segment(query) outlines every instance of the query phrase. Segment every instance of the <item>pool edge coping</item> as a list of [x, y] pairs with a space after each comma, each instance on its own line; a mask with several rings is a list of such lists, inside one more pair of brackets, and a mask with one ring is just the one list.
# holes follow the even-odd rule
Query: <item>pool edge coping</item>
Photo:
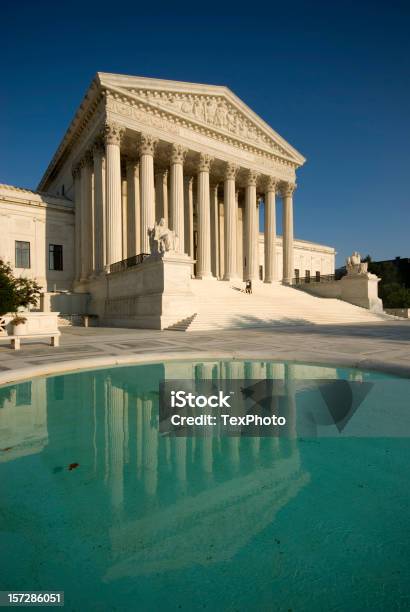
[[314, 365], [347, 367], [379, 372], [404, 377], [410, 377], [410, 366], [391, 362], [360, 357], [336, 356], [331, 360], [321, 355], [311, 355], [301, 354], [297, 351], [290, 351], [286, 356], [276, 354], [272, 351], [261, 351], [256, 354], [252, 351], [224, 351], [219, 350], [215, 351], [180, 351], [164, 354], [154, 352], [141, 355], [130, 354], [103, 356], [91, 358], [78, 359], [56, 363], [24, 367], [0, 373], [0, 387], [5, 385], [30, 379], [36, 377], [98, 369], [115, 366], [151, 364], [160, 362], [194, 360], [205, 361], [220, 359], [263, 361], [268, 360], [310, 364]]

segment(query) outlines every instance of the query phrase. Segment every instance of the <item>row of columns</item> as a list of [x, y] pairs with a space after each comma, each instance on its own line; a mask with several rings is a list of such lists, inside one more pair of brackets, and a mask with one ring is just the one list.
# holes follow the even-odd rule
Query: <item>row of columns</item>
[[[223, 450], [225, 465], [233, 477], [240, 470], [241, 461], [245, 460], [250, 467], [261, 459], [267, 468], [266, 459], [272, 460], [272, 468], [278, 458], [293, 459], [286, 468], [292, 472], [299, 467], [299, 456], [296, 442], [297, 432], [296, 394], [294, 364], [288, 364], [283, 367], [270, 363], [243, 362], [233, 363], [208, 362], [192, 366], [196, 373], [185, 371], [185, 377], [192, 376], [197, 380], [227, 379], [268, 380], [282, 380], [285, 392], [281, 404], [287, 419], [287, 425], [282, 434], [284, 438], [273, 436], [263, 438], [256, 436], [248, 438], [221, 435], [221, 429], [216, 427], [205, 429], [198, 427], [198, 435], [186, 437], [158, 436], [158, 411], [152, 396], [148, 393], [131, 391], [109, 377], [91, 380], [91, 384], [83, 388], [81, 400], [85, 406], [100, 406], [105, 410], [104, 428], [99, 429], [96, 421], [93, 428], [94, 443], [89, 445], [90, 449], [94, 448], [94, 470], [102, 468], [106, 485], [109, 489], [113, 509], [120, 511], [125, 501], [125, 466], [134, 483], [141, 481], [147, 499], [161, 493], [158, 489], [161, 477], [159, 465], [166, 465], [176, 484], [185, 487], [189, 479], [191, 466], [195, 466], [195, 472], [202, 471], [202, 479], [208, 486], [213, 484], [217, 458]], [[164, 380], [173, 380], [175, 367], [172, 363], [165, 366]], [[47, 390], [42, 386], [37, 393], [44, 399]], [[271, 477], [283, 477], [281, 470], [271, 473]], [[86, 425], [84, 429], [85, 435], [91, 433]], [[97, 462], [98, 457], [104, 457], [102, 461]]]
[[[120, 146], [124, 128], [114, 123], [105, 124], [103, 136], [73, 169], [76, 216], [75, 248], [76, 252], [76, 280], [85, 280], [93, 274], [99, 274], [111, 265], [123, 259], [123, 223], [121, 163]], [[170, 182], [169, 195], [167, 187], [168, 171], [154, 175], [154, 155], [156, 140], [151, 134], [141, 134], [139, 142], [139, 159], [126, 161], [127, 191], [126, 226], [127, 238], [127, 256], [150, 252], [148, 229], [154, 227], [156, 191], [161, 215], [176, 233], [178, 252], [194, 255], [193, 209], [193, 178], [184, 176], [183, 167], [186, 150], [181, 144], [173, 144], [171, 148], [169, 176]], [[218, 185], [210, 184], [210, 170], [213, 159], [209, 154], [201, 153], [199, 157], [197, 180], [197, 278], [212, 278], [212, 270], [219, 270], [219, 248], [211, 249], [211, 244], [216, 245], [219, 219]], [[269, 175], [265, 182], [265, 282], [271, 283], [277, 278], [276, 263], [276, 192], [279, 191], [283, 199], [283, 282], [289, 283], [293, 276], [293, 184], [281, 183]], [[229, 281], [238, 279], [239, 240], [238, 233], [238, 193], [236, 189], [237, 165], [227, 162], [224, 179], [224, 279]], [[256, 187], [257, 172], [248, 170], [245, 194], [244, 258], [246, 275], [250, 280], [258, 278], [259, 224]]]

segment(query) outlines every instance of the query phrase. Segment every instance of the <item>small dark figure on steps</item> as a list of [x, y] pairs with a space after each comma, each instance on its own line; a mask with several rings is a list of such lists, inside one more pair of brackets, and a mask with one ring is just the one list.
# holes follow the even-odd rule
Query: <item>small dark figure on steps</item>
[[245, 293], [250, 294], [252, 294], [252, 282], [251, 280], [247, 280], [246, 282]]

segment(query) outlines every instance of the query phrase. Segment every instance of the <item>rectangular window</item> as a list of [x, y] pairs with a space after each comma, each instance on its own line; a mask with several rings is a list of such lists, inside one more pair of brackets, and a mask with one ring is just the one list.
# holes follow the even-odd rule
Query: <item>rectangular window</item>
[[300, 272], [299, 269], [295, 269], [294, 271], [296, 283], [300, 282], [299, 281], [300, 276]]
[[310, 282], [310, 270], [305, 270], [305, 280], [307, 283]]
[[263, 267], [261, 264], [259, 267], [259, 279], [262, 280], [263, 280]]
[[30, 242], [20, 241], [15, 241], [15, 268], [30, 268]]
[[63, 246], [61, 245], [49, 244], [49, 270], [63, 270]]
[[316, 271], [315, 276], [316, 274], [316, 282], [320, 282], [321, 275], [320, 271]]

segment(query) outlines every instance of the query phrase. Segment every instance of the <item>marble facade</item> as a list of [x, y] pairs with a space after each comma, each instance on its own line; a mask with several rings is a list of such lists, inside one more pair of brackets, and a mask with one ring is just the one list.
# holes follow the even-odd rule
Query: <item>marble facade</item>
[[[15, 274], [34, 278], [47, 291], [72, 291], [75, 277], [75, 254], [77, 246], [74, 237], [75, 216], [74, 203], [67, 197], [46, 194], [6, 185], [0, 185], [0, 259], [9, 262], [14, 269]], [[335, 265], [335, 248], [300, 239], [294, 239], [294, 265], [303, 277], [308, 272], [313, 278], [318, 271], [322, 275], [333, 274]], [[223, 279], [224, 263], [224, 209], [223, 202], [216, 201], [215, 187], [211, 191], [211, 203], [214, 202], [211, 218], [211, 233], [218, 247], [211, 252], [211, 267], [215, 276]], [[15, 241], [26, 241], [30, 243], [31, 263], [30, 268], [17, 268], [15, 260]], [[63, 246], [63, 270], [50, 270], [47, 261], [48, 246], [54, 243]], [[283, 265], [282, 235], [276, 234], [274, 249], [277, 275], [276, 280], [280, 282]], [[186, 216], [193, 220], [192, 212], [194, 207], [193, 179], [183, 180], [188, 204], [185, 210]], [[265, 277], [265, 233], [260, 231], [258, 243], [259, 259], [259, 276]], [[237, 228], [238, 240], [238, 268], [243, 256], [242, 234], [243, 230], [243, 209], [239, 207]], [[192, 221], [186, 224], [188, 228], [184, 238], [186, 253], [194, 252], [194, 225]], [[128, 241], [127, 257], [133, 252], [140, 252], [138, 243], [135, 246]], [[160, 190], [167, 193], [163, 186], [161, 174], [161, 183], [156, 182], [156, 195]]]
[[[137, 311], [159, 311], [164, 319], [165, 288], [161, 297], [161, 283], [167, 270], [182, 270], [191, 278], [242, 282], [246, 280], [290, 284], [295, 276], [334, 274], [335, 250], [331, 247], [294, 239], [293, 221], [297, 170], [306, 159], [226, 87], [196, 84], [103, 73], [97, 73], [35, 192], [0, 185], [0, 212], [2, 216], [0, 257], [14, 264], [14, 244], [22, 240], [31, 245], [31, 266], [27, 270], [17, 266], [16, 272], [34, 277], [47, 291], [60, 290], [91, 294], [94, 312], [103, 318], [113, 310], [118, 297], [138, 301]], [[150, 252], [150, 231], [161, 218], [175, 237], [174, 262], [179, 258], [180, 266], [169, 261], [144, 263]], [[64, 269], [51, 271], [46, 263], [52, 244], [60, 245], [64, 253]], [[154, 282], [146, 271], [127, 274], [140, 263], [159, 274]], [[162, 287], [171, 287], [168, 301], [174, 303], [178, 288], [165, 279]], [[283, 236], [277, 234], [277, 205], [281, 202]], [[259, 205], [265, 208], [264, 233], [259, 232]], [[181, 286], [185, 292], [185, 276]]]
[[[294, 274], [293, 196], [296, 185], [296, 171], [305, 161], [304, 157], [272, 129], [226, 87], [193, 84], [102, 73], [98, 72], [39, 186], [40, 190], [67, 196], [74, 200], [76, 209], [75, 252], [78, 256], [75, 271], [76, 286], [81, 289], [89, 278], [109, 270], [110, 266], [140, 253], [149, 253], [148, 230], [162, 217], [178, 237], [179, 251], [187, 254], [196, 261], [194, 274], [198, 278], [259, 279], [258, 244], [258, 208], [260, 200], [264, 200], [267, 220], [265, 224], [264, 281], [268, 283], [279, 280], [289, 284]], [[276, 249], [276, 201], [281, 198], [283, 211], [283, 254], [281, 270], [277, 270]]]

